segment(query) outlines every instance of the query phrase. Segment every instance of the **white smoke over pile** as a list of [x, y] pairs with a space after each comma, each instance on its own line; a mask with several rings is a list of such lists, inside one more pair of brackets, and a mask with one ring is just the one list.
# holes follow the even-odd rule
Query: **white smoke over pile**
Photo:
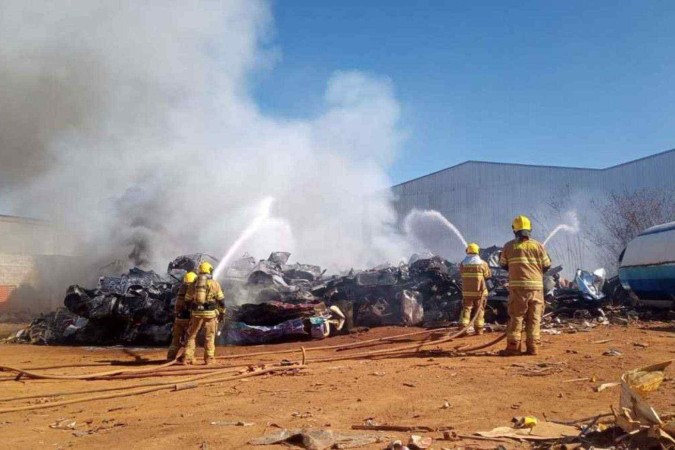
[[2, 1], [0, 8], [0, 206], [9, 213], [43, 218], [63, 224], [78, 235], [83, 251], [100, 261], [130, 257], [135, 263], [150, 263], [159, 268], [180, 253], [204, 251], [221, 256], [254, 217], [256, 205], [267, 196], [275, 197], [274, 220], [261, 228], [245, 249], [263, 258], [270, 250], [290, 250], [296, 259], [332, 267], [362, 266], [407, 255], [392, 229], [396, 217], [388, 202], [389, 181], [384, 171], [400, 147], [399, 108], [390, 81], [356, 72], [336, 72], [327, 82], [324, 112], [310, 120], [287, 120], [263, 115], [250, 94], [249, 78], [254, 70], [270, 70], [279, 53], [266, 46], [272, 22], [269, 4], [256, 1], [194, 2]]

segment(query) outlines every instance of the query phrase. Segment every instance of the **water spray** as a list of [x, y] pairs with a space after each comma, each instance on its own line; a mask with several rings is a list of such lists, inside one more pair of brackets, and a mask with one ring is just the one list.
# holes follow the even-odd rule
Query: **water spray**
[[543, 243], [544, 247], [559, 231], [565, 231], [571, 233], [576, 233], [579, 231], [579, 227], [578, 220], [575, 213], [569, 213], [572, 225], [566, 224], [558, 224], [551, 232], [546, 238]]
[[272, 206], [275, 201], [274, 197], [267, 197], [260, 202], [257, 211], [256, 217], [241, 234], [228, 250], [217, 266], [214, 272], [213, 277], [217, 279], [239, 251], [242, 245], [266, 223], [270, 216]]
[[432, 222], [436, 222], [441, 224], [455, 235], [461, 242], [466, 249], [467, 243], [461, 232], [457, 229], [455, 225], [439, 212], [435, 210], [419, 210], [413, 209], [406, 217], [404, 220], [404, 228], [407, 235], [415, 235], [414, 226], [414, 222], [424, 220]]
[[545, 246], [559, 231], [563, 230], [568, 232], [573, 233], [576, 231], [574, 227], [564, 224], [558, 224], [554, 229], [547, 237], [544, 241], [543, 244]]

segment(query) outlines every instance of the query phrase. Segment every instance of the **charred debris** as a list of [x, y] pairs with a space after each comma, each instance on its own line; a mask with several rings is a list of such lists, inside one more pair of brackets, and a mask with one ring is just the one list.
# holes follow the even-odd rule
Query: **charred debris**
[[[329, 276], [319, 266], [299, 263], [289, 264], [290, 252], [274, 252], [264, 261], [245, 255], [227, 268], [219, 279], [226, 294], [227, 316], [220, 325], [217, 343], [243, 345], [293, 339], [321, 339], [333, 334], [348, 333], [360, 328], [393, 325], [434, 327], [449, 325], [457, 321], [462, 305], [462, 288], [458, 265], [431, 254], [414, 254], [408, 262], [396, 266], [386, 265]], [[218, 261], [209, 255], [199, 253], [178, 257], [169, 263], [166, 275], [134, 268], [119, 276], [100, 278], [97, 287], [90, 289], [77, 285], [68, 287], [63, 307], [34, 319], [28, 327], [17, 334], [14, 340], [39, 344], [98, 345], [166, 345], [170, 341], [175, 298], [183, 275], [197, 267], [201, 261], [208, 260], [215, 265]], [[579, 269], [573, 282], [560, 278], [561, 267], [555, 267], [545, 276], [547, 306], [553, 317], [604, 317], [603, 307], [612, 303], [610, 299], [625, 296], [616, 280], [605, 281], [603, 271], [591, 273]], [[486, 312], [486, 322], [496, 324], [506, 323], [507, 273], [497, 266], [499, 246], [481, 250], [481, 256], [492, 267], [493, 277], [488, 283], [490, 290]]]

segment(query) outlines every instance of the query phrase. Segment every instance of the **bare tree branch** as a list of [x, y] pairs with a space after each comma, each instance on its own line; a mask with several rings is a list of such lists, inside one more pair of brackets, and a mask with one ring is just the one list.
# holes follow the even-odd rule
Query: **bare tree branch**
[[675, 220], [675, 194], [671, 191], [663, 189], [652, 189], [646, 188], [635, 191], [611, 192], [604, 203], [593, 205], [598, 209], [600, 217], [600, 227], [592, 233], [592, 240], [600, 249], [603, 258], [611, 258], [611, 261], [617, 261], [620, 254], [629, 242], [641, 232], [652, 226]]

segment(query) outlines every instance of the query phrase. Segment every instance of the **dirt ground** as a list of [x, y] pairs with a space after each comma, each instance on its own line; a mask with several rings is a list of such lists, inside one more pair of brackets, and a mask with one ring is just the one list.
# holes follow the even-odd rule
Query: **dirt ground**
[[[593, 389], [602, 383], [617, 381], [623, 371], [675, 358], [675, 323], [650, 322], [627, 326], [600, 326], [589, 332], [544, 336], [542, 355], [505, 358], [490, 355], [457, 357], [434, 355], [311, 363], [312, 358], [336, 354], [332, 350], [308, 352], [308, 370], [294, 375], [268, 375], [179, 391], [165, 391], [23, 412], [0, 413], [0, 440], [3, 448], [127, 448], [136, 449], [193, 448], [247, 448], [278, 449], [286, 446], [252, 447], [246, 442], [282, 428], [327, 428], [336, 432], [351, 432], [351, 427], [367, 420], [380, 424], [448, 427], [463, 435], [507, 425], [513, 416], [528, 415], [551, 419], [574, 419], [610, 412], [610, 405], [618, 405], [619, 387], [597, 392]], [[158, 364], [164, 353], [162, 349], [79, 348], [0, 344], [0, 364], [25, 368], [61, 365], [58, 369], [36, 370], [52, 374], [78, 374], [99, 372], [143, 362]], [[75, 396], [53, 396], [54, 393], [172, 380], [179, 376], [109, 381], [19, 380], [0, 372], [0, 408], [54, 402]], [[265, 362], [270, 365], [286, 358], [299, 361], [300, 353], [247, 357], [253, 351], [300, 349], [298, 342], [254, 347], [219, 347], [218, 355], [239, 354], [242, 358], [219, 361], [222, 367]], [[358, 334], [304, 343], [307, 348], [401, 334], [411, 329], [389, 327]], [[675, 384], [672, 370], [653, 401], [657, 410], [663, 413], [675, 411]], [[471, 440], [443, 441], [441, 432], [428, 432], [434, 439], [433, 448], [494, 448], [499, 442]], [[493, 340], [497, 334], [461, 338], [445, 346], [450, 349], [458, 344], [477, 344]], [[384, 448], [393, 437], [407, 442], [410, 433], [382, 432], [382, 443], [360, 448]], [[29, 395], [42, 396], [34, 399], [6, 402], [7, 398]], [[602, 356], [609, 349], [619, 350], [621, 356]], [[244, 427], [226, 424], [239, 421], [253, 424]], [[527, 444], [506, 443], [506, 448], [523, 447]], [[368, 348], [385, 348], [401, 342]], [[591, 377], [592, 381], [567, 381]], [[49, 427], [60, 422], [63, 429]], [[74, 429], [66, 428], [74, 420]]]

